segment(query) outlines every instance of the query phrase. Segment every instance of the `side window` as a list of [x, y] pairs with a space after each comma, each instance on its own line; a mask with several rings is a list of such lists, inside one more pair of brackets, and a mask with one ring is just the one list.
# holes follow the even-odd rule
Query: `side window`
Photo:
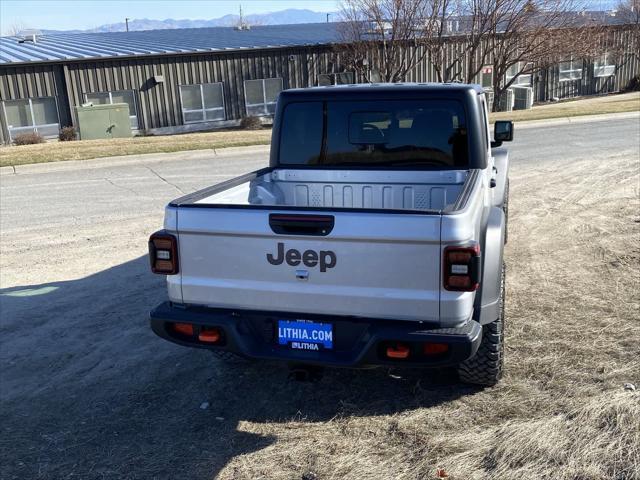
[[583, 73], [583, 63], [581, 59], [576, 59], [575, 57], [571, 57], [564, 61], [560, 62], [559, 67], [559, 82], [577, 80], [582, 79]]
[[594, 77], [606, 77], [614, 75], [616, 67], [615, 62], [611, 53], [604, 53], [597, 58], [594, 62]]
[[223, 87], [222, 83], [205, 84], [183, 85], [179, 86], [180, 92], [184, 123], [194, 123], [211, 121], [224, 120], [225, 116]]
[[22, 133], [27, 133], [36, 132], [46, 137], [57, 136], [60, 127], [56, 99], [53, 97], [40, 97], [20, 100], [5, 100], [2, 104], [10, 138], [11, 139]]
[[121, 91], [114, 91], [100, 92], [86, 93], [85, 96], [86, 101], [97, 105], [103, 104], [126, 103], [129, 107], [131, 129], [137, 129], [139, 125], [138, 121], [135, 94], [133, 90], [123, 90]]
[[532, 63], [517, 62], [509, 67], [506, 73], [505, 79], [506, 84], [516, 77], [512, 85], [513, 86], [532, 86], [532, 73], [524, 74], [519, 74], [520, 71], [528, 67]]
[[480, 80], [483, 88], [493, 88], [493, 68], [491, 65], [487, 65], [482, 67]]
[[485, 98], [483, 97], [481, 101], [481, 106], [483, 117], [483, 124], [484, 136], [485, 150], [488, 150], [490, 143], [490, 137], [488, 129], [487, 107]]
[[318, 85], [321, 86], [337, 85], [354, 84], [355, 82], [355, 77], [354, 72], [340, 72], [342, 73], [322, 74], [318, 74]]
[[268, 79], [246, 80], [244, 82], [246, 111], [247, 115], [255, 115], [259, 116], [266, 115], [273, 115], [275, 111], [277, 99], [280, 92], [283, 88], [282, 78], [266, 78]]
[[323, 106], [321, 102], [299, 102], [288, 104], [285, 108], [280, 136], [279, 155], [279, 163], [294, 165], [298, 164], [309, 165], [318, 164], [322, 146], [323, 124]]

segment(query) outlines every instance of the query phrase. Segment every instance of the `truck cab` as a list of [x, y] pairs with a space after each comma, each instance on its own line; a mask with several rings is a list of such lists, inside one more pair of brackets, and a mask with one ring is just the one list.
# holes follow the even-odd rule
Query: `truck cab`
[[485, 92], [477, 85], [448, 84], [390, 84], [321, 87], [283, 91], [278, 99], [268, 167], [172, 201], [166, 208], [164, 229], [152, 235], [149, 242], [152, 271], [167, 276], [168, 300], [151, 311], [151, 327], [161, 337], [182, 345], [209, 349], [217, 353], [298, 365], [359, 367], [398, 365], [421, 367], [457, 366], [461, 380], [486, 385], [497, 383], [502, 371], [504, 287], [503, 250], [508, 209], [508, 153], [499, 145], [513, 138], [512, 122], [497, 122], [490, 140]]

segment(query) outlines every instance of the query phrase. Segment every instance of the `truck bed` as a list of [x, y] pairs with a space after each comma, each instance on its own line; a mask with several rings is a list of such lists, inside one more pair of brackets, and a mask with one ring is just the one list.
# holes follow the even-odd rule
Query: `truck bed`
[[[472, 293], [447, 292], [445, 306], [441, 307], [441, 235], [443, 218], [454, 212], [467, 218], [470, 204], [476, 210], [482, 203], [472, 201], [480, 193], [478, 170], [402, 171], [354, 170], [265, 169], [175, 200], [167, 209], [165, 228], [179, 235], [180, 275], [168, 277], [170, 300], [179, 303], [219, 308], [236, 308], [240, 305], [249, 310], [291, 312], [437, 322], [443, 326], [456, 326], [467, 320]], [[287, 222], [295, 222], [301, 215], [316, 221], [330, 219], [331, 225], [326, 232], [309, 233], [274, 227], [279, 215]], [[330, 267], [324, 268], [317, 261], [308, 267], [293, 257], [329, 258]], [[471, 238], [476, 225], [466, 228], [446, 227], [460, 238]], [[295, 214], [283, 216], [283, 210], [296, 210]]]
[[367, 209], [417, 210], [441, 211], [453, 206], [459, 197], [469, 174], [468, 170], [412, 171], [287, 169], [265, 169], [254, 174], [205, 190], [179, 200], [179, 204], [220, 205], [260, 205], [276, 207], [305, 207]]

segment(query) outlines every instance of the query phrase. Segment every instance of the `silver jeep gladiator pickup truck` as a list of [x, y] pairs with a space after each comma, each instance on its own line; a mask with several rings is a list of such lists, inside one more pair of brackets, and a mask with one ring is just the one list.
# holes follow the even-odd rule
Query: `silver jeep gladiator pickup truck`
[[291, 365], [360, 367], [383, 366], [430, 367], [456, 366], [462, 381], [484, 385], [496, 384], [502, 374], [504, 287], [503, 247], [506, 240], [509, 159], [506, 150], [497, 147], [513, 138], [512, 122], [496, 122], [491, 141], [485, 94], [479, 86], [458, 84], [372, 84], [285, 90], [279, 96], [272, 136], [269, 167], [179, 198], [166, 207], [164, 228], [149, 239], [151, 269], [166, 276], [169, 300], [149, 313], [154, 333], [180, 345], [210, 349], [220, 356], [235, 355], [252, 359], [283, 361]]

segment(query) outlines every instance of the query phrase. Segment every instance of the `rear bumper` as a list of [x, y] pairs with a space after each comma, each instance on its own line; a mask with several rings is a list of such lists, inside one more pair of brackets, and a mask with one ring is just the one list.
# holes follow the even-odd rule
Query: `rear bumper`
[[[344, 367], [364, 367], [386, 365], [421, 367], [439, 367], [457, 364], [475, 355], [482, 337], [482, 328], [478, 322], [471, 320], [459, 328], [437, 328], [414, 322], [317, 315], [218, 309], [179, 305], [166, 302], [156, 307], [150, 314], [151, 327], [156, 334], [165, 339], [184, 346], [230, 351], [245, 357], [256, 359], [281, 361], [289, 363]], [[333, 324], [334, 340], [334, 349], [317, 351], [297, 350], [278, 345], [276, 335], [277, 319], [300, 319]], [[404, 359], [393, 359], [385, 356], [386, 348], [392, 342], [402, 342], [410, 346], [409, 358]], [[214, 345], [198, 341], [198, 333], [202, 327], [216, 327], [221, 333], [219, 342]], [[448, 344], [448, 352], [433, 356], [423, 355], [423, 346], [426, 342]], [[171, 326], [175, 323], [186, 323], [194, 326], [194, 334], [189, 336], [178, 333]]]

